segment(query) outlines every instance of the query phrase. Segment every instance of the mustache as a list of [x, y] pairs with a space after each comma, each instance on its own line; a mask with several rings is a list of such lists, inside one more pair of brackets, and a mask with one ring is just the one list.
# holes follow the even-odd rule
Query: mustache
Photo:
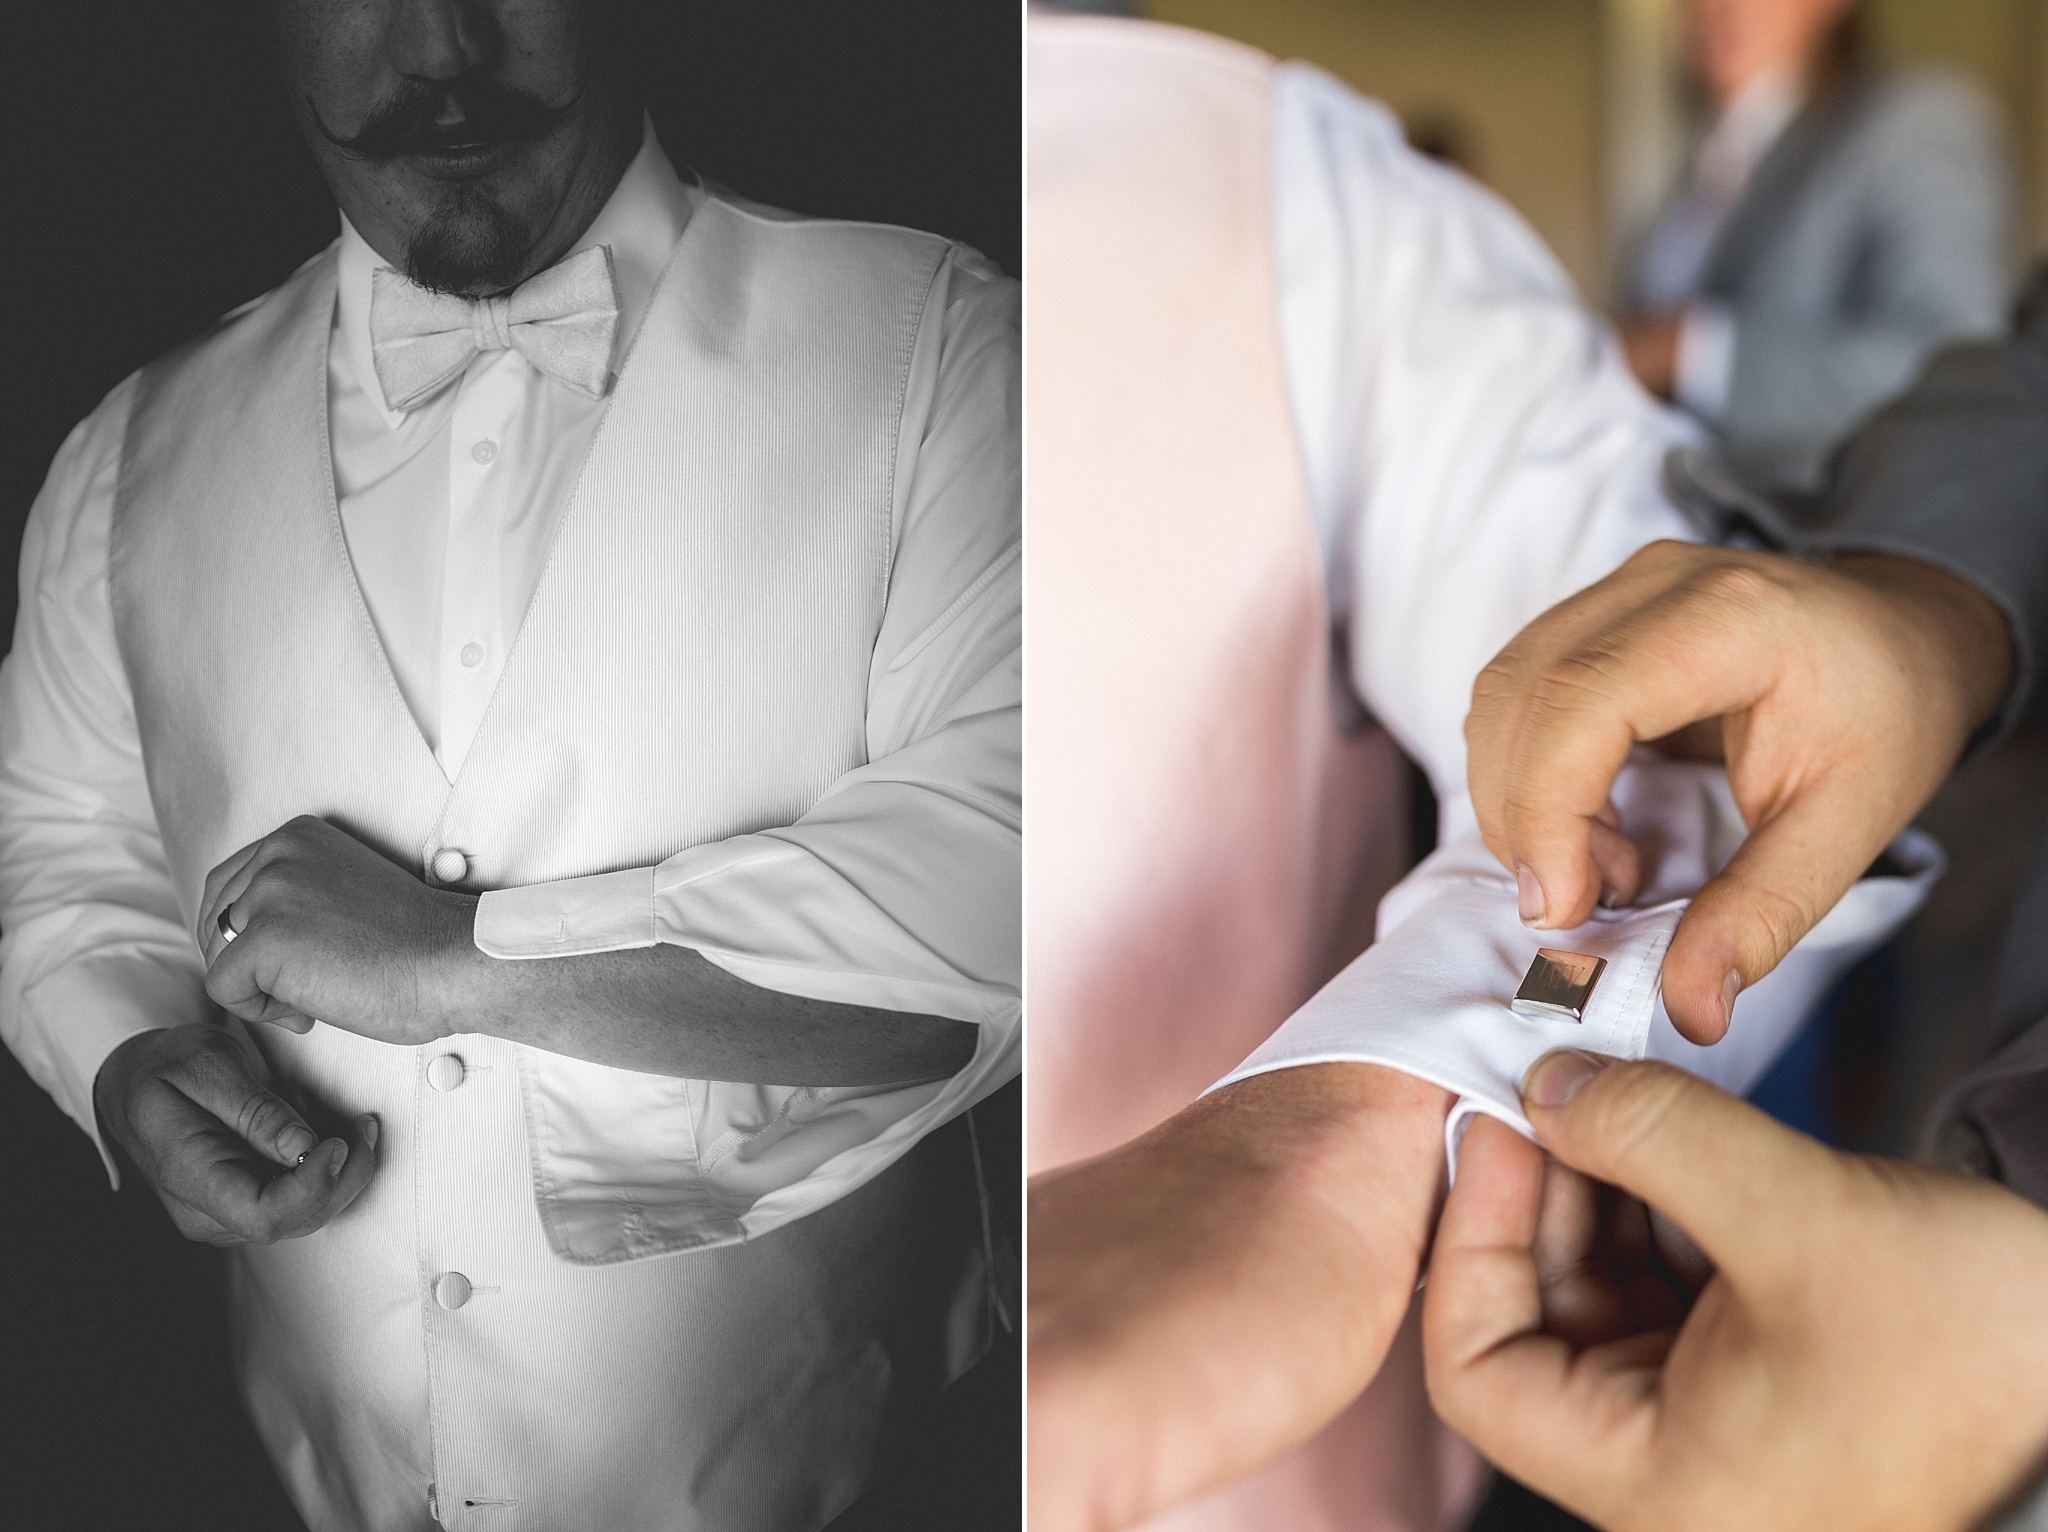
[[[553, 130], [573, 109], [582, 92], [555, 106], [528, 91], [480, 78], [435, 83], [408, 79], [392, 96], [375, 107], [352, 136], [338, 135], [328, 128], [309, 99], [306, 105], [320, 134], [345, 155], [371, 161], [386, 161], [403, 154], [458, 145], [491, 144], [539, 139]], [[452, 125], [438, 122], [451, 103], [458, 109], [460, 120]]]

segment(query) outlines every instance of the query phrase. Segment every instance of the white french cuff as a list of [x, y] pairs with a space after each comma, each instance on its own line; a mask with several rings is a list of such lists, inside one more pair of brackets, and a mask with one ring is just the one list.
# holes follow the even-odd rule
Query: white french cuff
[[[1519, 1081], [1544, 1052], [1569, 1046], [1625, 1059], [1654, 1058], [1676, 1063], [1740, 1095], [1758, 1082], [1837, 981], [1911, 917], [1946, 864], [1937, 843], [1909, 829], [1888, 850], [1898, 875], [1866, 877], [1854, 886], [1775, 970], [1740, 996], [1729, 1035], [1715, 1047], [1697, 1047], [1677, 1035], [1661, 1003], [1661, 961], [1690, 895], [1728, 860], [1745, 831], [1720, 769], [1639, 757], [1619, 778], [1614, 795], [1628, 833], [1644, 848], [1647, 888], [1636, 908], [1604, 911], [1573, 930], [1533, 931], [1519, 922], [1515, 882], [1472, 833], [1427, 857], [1381, 904], [1377, 940], [1211, 1090], [1272, 1070], [1332, 1062], [1372, 1062], [1420, 1077], [1457, 1094], [1445, 1131], [1451, 1162], [1470, 1118], [1482, 1112], [1534, 1137], [1520, 1104]], [[1560, 949], [1607, 960], [1581, 1018], [1534, 1019], [1510, 1010], [1511, 1000], [1540, 948]]]
[[651, 947], [658, 943], [653, 867], [642, 867], [486, 892], [481, 896], [473, 923], [473, 942], [484, 954], [501, 959], [540, 959]]

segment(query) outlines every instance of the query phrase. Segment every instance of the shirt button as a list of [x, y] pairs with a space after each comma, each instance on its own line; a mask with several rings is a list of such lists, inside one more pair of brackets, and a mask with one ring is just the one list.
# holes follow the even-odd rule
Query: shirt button
[[459, 1056], [452, 1053], [446, 1053], [433, 1057], [428, 1064], [427, 1073], [428, 1082], [437, 1092], [452, 1092], [464, 1082], [465, 1068]]
[[464, 668], [474, 669], [480, 665], [484, 658], [484, 649], [479, 643], [471, 642], [465, 644], [459, 652], [458, 658]]
[[451, 1271], [443, 1274], [436, 1282], [434, 1291], [436, 1300], [445, 1310], [458, 1310], [469, 1301], [472, 1290], [470, 1280], [463, 1273]]
[[477, 441], [472, 448], [471, 455], [474, 462], [486, 466], [493, 462], [498, 452], [498, 444], [489, 438]]
[[444, 884], [453, 884], [459, 882], [467, 875], [468, 863], [465, 854], [456, 848], [445, 847], [435, 853], [431, 863], [431, 870], [436, 880]]

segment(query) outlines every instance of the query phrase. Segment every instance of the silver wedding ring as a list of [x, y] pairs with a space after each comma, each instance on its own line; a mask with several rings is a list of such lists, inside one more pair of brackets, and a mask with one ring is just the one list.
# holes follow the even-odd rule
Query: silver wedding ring
[[239, 934], [230, 923], [230, 910], [224, 909], [217, 918], [217, 928], [225, 942], [233, 942]]

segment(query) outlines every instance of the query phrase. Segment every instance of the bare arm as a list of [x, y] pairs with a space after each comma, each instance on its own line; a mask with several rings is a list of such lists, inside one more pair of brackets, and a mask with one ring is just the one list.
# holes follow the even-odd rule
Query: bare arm
[[[973, 1053], [974, 1026], [950, 1019], [810, 999], [748, 984], [688, 948], [672, 946], [516, 961], [488, 957], [471, 940], [477, 898], [427, 886], [333, 825], [304, 816], [230, 857], [208, 878], [206, 907], [196, 933], [208, 960], [208, 991], [217, 1002], [248, 1021], [308, 1027], [312, 1017], [394, 1044], [416, 1045], [459, 1033], [485, 1033], [605, 1065], [690, 1078], [827, 1086], [904, 1082], [949, 1074]], [[220, 927], [223, 911], [238, 934], [231, 942]]]
[[1378, 1066], [1345, 1064], [1282, 1070], [1214, 1092], [1128, 1146], [1035, 1179], [1030, 1191], [1030, 1496], [1032, 1532], [1101, 1532], [1133, 1523], [1255, 1469], [1312, 1436], [1370, 1383], [1408, 1307], [1440, 1195], [1447, 1092]]
[[949, 1075], [966, 1064], [974, 1052], [976, 1027], [950, 1018], [808, 999], [749, 984], [688, 948], [669, 946], [557, 959], [510, 962], [492, 959], [463, 941], [451, 950], [441, 1014], [448, 1032], [482, 1032], [574, 1057], [649, 1073], [754, 1083], [846, 1086], [909, 1082]]

